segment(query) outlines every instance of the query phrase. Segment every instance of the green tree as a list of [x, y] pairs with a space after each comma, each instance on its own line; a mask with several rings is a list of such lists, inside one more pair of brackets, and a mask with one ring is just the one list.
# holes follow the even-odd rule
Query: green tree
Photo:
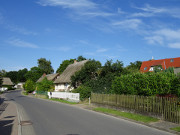
[[51, 65], [51, 62], [46, 60], [45, 58], [41, 58], [39, 59], [38, 60], [38, 66], [44, 73], [49, 74], [53, 73], [54, 71]]
[[18, 71], [17, 78], [18, 82], [25, 82], [26, 81], [25, 74], [29, 71], [25, 68], [23, 69]]
[[33, 67], [29, 70], [31, 71], [28, 71], [25, 75], [26, 80], [33, 80], [31, 81], [35, 82], [41, 77], [44, 72], [43, 70], [42, 70], [38, 67]]
[[35, 89], [35, 83], [31, 80], [27, 80], [25, 83], [24, 87], [27, 93], [30, 93], [34, 91]]
[[76, 72], [71, 78], [71, 85], [75, 88], [81, 84], [85, 84], [83, 83], [90, 81], [92, 79], [96, 79], [98, 74], [97, 73], [96, 71], [101, 67], [101, 63], [98, 61], [93, 60], [89, 60], [89, 61], [85, 63], [85, 64], [80, 71]]
[[71, 60], [64, 60], [60, 65], [56, 72], [56, 73], [60, 73], [61, 74], [67, 67], [69, 65], [74, 63], [74, 59], [69, 59]]
[[0, 89], [2, 86], [3, 81], [2, 78], [3, 80], [1, 73], [0, 76]]
[[85, 60], [86, 60], [86, 58], [82, 56], [78, 56], [77, 61], [79, 62]]
[[134, 62], [130, 62], [130, 66], [129, 64], [125, 69], [127, 73], [134, 73], [139, 72], [142, 62], [140, 61], [136, 61]]
[[37, 90], [40, 91], [48, 91], [53, 90], [54, 87], [52, 86], [54, 86], [53, 81], [50, 81], [45, 77], [42, 81], [37, 83]]
[[0, 70], [0, 75], [3, 77], [5, 77], [6, 73], [6, 71], [4, 70]]
[[10, 72], [6, 72], [5, 77], [9, 77], [10, 78], [12, 82], [17, 83], [18, 82], [18, 78], [17, 75], [18, 77], [18, 72], [16, 71], [8, 71]]

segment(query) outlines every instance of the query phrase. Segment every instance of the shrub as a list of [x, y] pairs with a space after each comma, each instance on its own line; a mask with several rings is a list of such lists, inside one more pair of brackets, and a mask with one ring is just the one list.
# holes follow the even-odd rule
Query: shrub
[[24, 86], [27, 93], [30, 93], [34, 91], [35, 87], [35, 83], [31, 80], [28, 80], [26, 81]]
[[52, 81], [47, 80], [46, 76], [42, 81], [37, 83], [37, 91], [49, 91], [53, 89], [54, 87], [53, 88], [54, 85]]
[[82, 85], [76, 89], [75, 89], [71, 92], [76, 93], [80, 93], [80, 100], [84, 100], [85, 98], [89, 98], [91, 94], [92, 89], [89, 87]]
[[111, 92], [117, 94], [126, 94], [139, 95], [150, 96], [158, 94], [173, 94], [180, 95], [180, 82], [178, 78], [175, 74], [168, 72], [161, 72], [153, 73], [155, 72], [144, 73], [146, 74], [139, 73], [133, 74], [123, 75], [120, 77], [116, 77], [112, 84]]

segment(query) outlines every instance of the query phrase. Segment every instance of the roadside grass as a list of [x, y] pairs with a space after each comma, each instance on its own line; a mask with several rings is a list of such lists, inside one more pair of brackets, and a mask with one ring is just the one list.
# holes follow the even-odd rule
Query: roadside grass
[[174, 128], [170, 128], [170, 129], [175, 131], [180, 132], [180, 127], [176, 127]]
[[151, 117], [138, 114], [131, 113], [127, 112], [123, 112], [112, 109], [110, 109], [98, 107], [99, 108], [95, 108], [92, 110], [105, 113], [109, 114], [113, 114], [114, 115], [123, 117], [134, 120], [146, 123], [155, 122], [159, 121], [159, 119]]
[[63, 103], [74, 105], [72, 104], [79, 104], [75, 102], [71, 102], [66, 100], [60, 99], [52, 98], [48, 100], [57, 101]]

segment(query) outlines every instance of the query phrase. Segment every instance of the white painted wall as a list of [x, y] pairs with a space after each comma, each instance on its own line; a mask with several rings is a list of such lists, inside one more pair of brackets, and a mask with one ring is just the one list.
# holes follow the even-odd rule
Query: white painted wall
[[71, 84], [66, 83], [64, 84], [55, 84], [55, 92], [62, 91], [63, 91], [67, 92], [72, 90], [74, 88], [69, 85]]
[[49, 99], [50, 98], [55, 98], [64, 99], [72, 101], [79, 102], [80, 100], [80, 94], [79, 93], [75, 93], [63, 92], [51, 92], [51, 95], [50, 92], [48, 92]]

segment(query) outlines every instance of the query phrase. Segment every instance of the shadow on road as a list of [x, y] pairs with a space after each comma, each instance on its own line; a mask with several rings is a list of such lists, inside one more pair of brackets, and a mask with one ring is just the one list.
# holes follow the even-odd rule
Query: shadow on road
[[1, 120], [0, 123], [0, 134], [3, 135], [10, 135], [12, 131], [13, 121], [15, 120]]

